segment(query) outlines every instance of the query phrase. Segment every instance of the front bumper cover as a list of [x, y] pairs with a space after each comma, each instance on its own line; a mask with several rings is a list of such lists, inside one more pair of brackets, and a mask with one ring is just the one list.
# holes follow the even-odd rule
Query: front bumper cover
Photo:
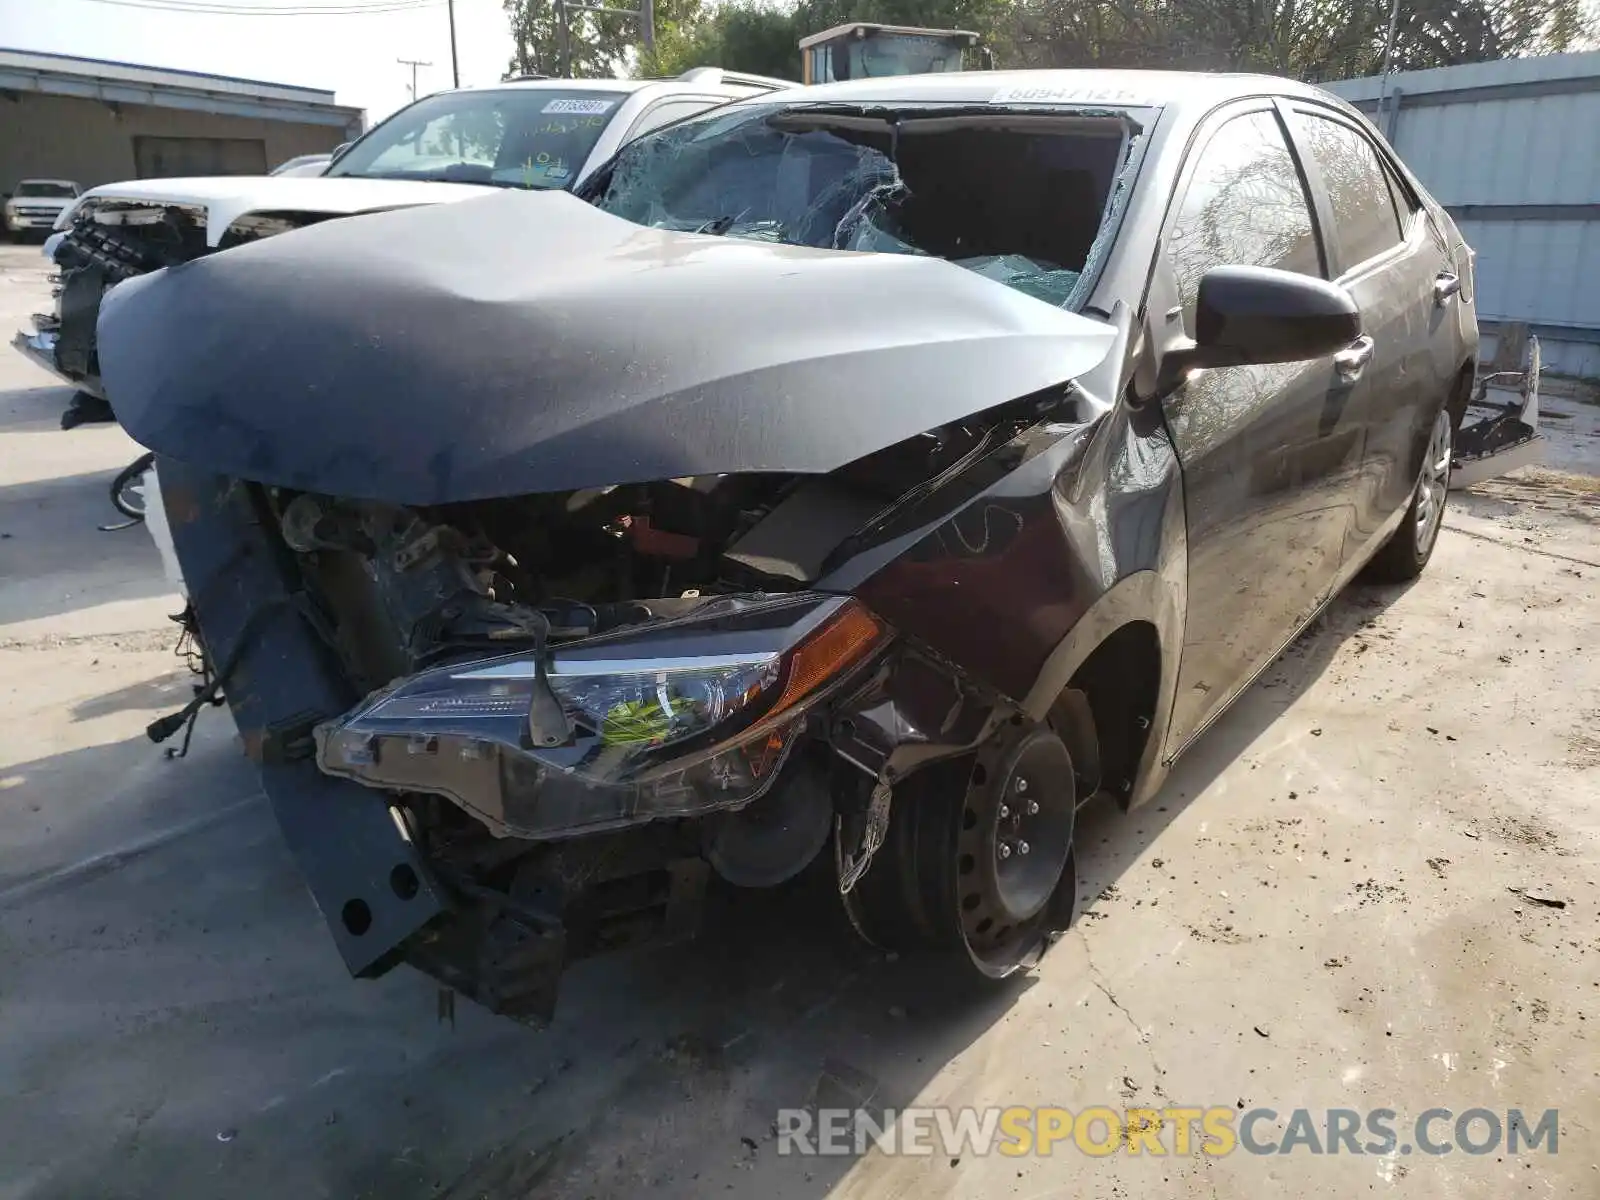
[[35, 364], [77, 389], [86, 392], [98, 399], [105, 400], [105, 395], [97, 379], [73, 375], [65, 371], [58, 365], [56, 353], [59, 334], [52, 330], [35, 331], [19, 330], [11, 340], [12, 347]]

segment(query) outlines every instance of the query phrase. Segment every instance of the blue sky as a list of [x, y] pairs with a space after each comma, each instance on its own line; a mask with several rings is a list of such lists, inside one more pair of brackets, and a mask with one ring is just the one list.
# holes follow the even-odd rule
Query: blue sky
[[[409, 100], [410, 69], [395, 62], [400, 57], [433, 61], [419, 72], [419, 89], [423, 94], [451, 86], [448, 24], [444, 0], [410, 11], [342, 16], [229, 16], [147, 10], [82, 0], [0, 0], [0, 46], [109, 59], [335, 89], [338, 102], [365, 108], [374, 122]], [[511, 42], [500, 0], [454, 0], [462, 85], [498, 81], [510, 56]], [[349, 6], [373, 0], [230, 0], [240, 5], [311, 8], [343, 2]]]

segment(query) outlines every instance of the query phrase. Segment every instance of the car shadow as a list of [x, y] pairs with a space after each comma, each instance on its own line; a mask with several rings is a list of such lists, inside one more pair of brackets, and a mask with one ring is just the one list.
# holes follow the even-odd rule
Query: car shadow
[[[32, 1180], [36, 1199], [99, 1194], [113, 1178], [127, 1195], [447, 1197], [451, 1200], [651, 1194], [696, 1197], [727, 1192], [819, 1200], [841, 1183], [858, 1159], [780, 1156], [775, 1138], [779, 1111], [816, 1105], [894, 1110], [916, 1100], [940, 1071], [1001, 1022], [1038, 978], [1033, 973], [979, 993], [952, 988], [926, 960], [885, 956], [853, 936], [826, 862], [769, 892], [713, 885], [697, 941], [578, 964], [567, 976], [551, 1027], [535, 1032], [448, 997], [408, 967], [367, 983], [349, 980], [263, 803], [247, 804], [0, 909], [6, 1003], [0, 1006], [0, 1075], [18, 1081], [0, 1100], [0, 1119], [11, 1133], [7, 1173]], [[1085, 811], [1079, 838], [1084, 911], [1157, 841], [1171, 821], [1321, 676], [1347, 638], [1404, 592], [1359, 586], [1334, 603], [1186, 756], [1159, 795], [1135, 813]], [[220, 745], [225, 716], [202, 717], [208, 749], [147, 776], [126, 803], [151, 805], [167, 826], [209, 810], [195, 798], [222, 794], [248, 771]], [[71, 794], [144, 758], [125, 743], [15, 767], [34, 795]], [[24, 788], [0, 789], [2, 807]]]
[[136, 682], [75, 704], [70, 711], [74, 721], [86, 721], [124, 711], [172, 711], [183, 707], [193, 696], [193, 687], [199, 681], [192, 671], [182, 667], [177, 668], [154, 679]]
[[75, 393], [73, 388], [61, 385], [41, 386], [0, 390], [0, 434], [59, 431], [62, 414], [70, 403]]
[[1415, 585], [1377, 585], [1357, 583], [1347, 588], [1272, 662], [1262, 674], [1180, 758], [1155, 798], [1128, 814], [1114, 803], [1095, 801], [1080, 813], [1077, 840], [1079, 859], [1079, 919], [1093, 919], [1105, 891], [1150, 850], [1169, 825], [1226, 769], [1238, 761], [1274, 722], [1318, 680], [1344, 645]]
[[109, 489], [117, 468], [0, 486], [0, 627], [23, 621], [68, 614], [93, 605], [161, 596], [171, 591], [160, 570], [159, 557], [151, 538], [138, 526], [106, 532], [98, 526], [124, 520], [110, 504]]

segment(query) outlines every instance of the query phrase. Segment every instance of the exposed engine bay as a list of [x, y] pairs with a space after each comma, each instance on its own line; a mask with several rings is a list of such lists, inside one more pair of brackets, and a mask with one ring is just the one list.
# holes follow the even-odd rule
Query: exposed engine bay
[[[845, 692], [878, 696], [884, 673], [871, 665], [894, 640], [892, 631], [850, 601], [809, 592], [835, 552], [998, 450], [1045, 414], [1075, 415], [1068, 391], [917, 435], [824, 477], [778, 473], [717, 475], [415, 508], [272, 488], [251, 489], [297, 580], [295, 609], [336, 661], [348, 695], [368, 697], [351, 714], [318, 713], [317, 756], [321, 770], [385, 791], [433, 876], [476, 916], [446, 923], [409, 951], [407, 958], [498, 1011], [534, 1021], [549, 1018], [559, 971], [573, 960], [638, 942], [692, 935], [710, 871], [742, 887], [772, 887], [803, 871], [836, 835], [856, 878], [869, 861], [887, 804], [870, 732], [859, 733], [855, 767], [837, 756], [836, 733], [813, 701]], [[458, 681], [524, 662], [527, 672], [501, 671], [480, 728], [449, 719], [417, 725], [414, 705], [400, 735], [389, 737], [381, 708], [430, 678]], [[721, 663], [721, 671], [582, 673], [596, 659], [627, 660], [633, 633], [659, 639], [681, 632], [682, 662]], [[957, 748], [986, 728], [993, 699], [962, 694], [930, 667], [918, 677], [931, 713], [966, 712], [948, 733]], [[340, 918], [358, 937], [372, 917], [352, 900]], [[415, 895], [420, 872], [396, 866], [396, 895]], [[825, 659], [793, 664], [785, 648], [795, 638]], [[734, 747], [694, 761], [695, 742], [729, 741]], [[451, 696], [451, 719], [483, 696], [462, 691]], [[508, 737], [495, 732], [505, 709], [513, 714]], [[516, 744], [540, 751], [542, 762], [520, 757]], [[672, 758], [664, 784], [655, 760]]]
[[285, 544], [298, 553], [307, 577], [340, 615], [338, 651], [354, 685], [364, 692], [454, 656], [502, 653], [527, 643], [557, 644], [687, 612], [714, 595], [791, 592], [819, 578], [829, 553], [851, 535], [885, 518], [901, 498], [944, 477], [1014, 435], [1035, 414], [1030, 410], [946, 426], [869, 456], [830, 476], [718, 475], [513, 497], [421, 509], [274, 491], [273, 500]]

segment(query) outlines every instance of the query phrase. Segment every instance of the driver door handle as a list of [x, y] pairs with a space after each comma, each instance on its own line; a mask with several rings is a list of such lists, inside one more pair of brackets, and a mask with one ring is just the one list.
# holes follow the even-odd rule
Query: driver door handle
[[1335, 366], [1339, 377], [1343, 382], [1350, 383], [1357, 381], [1372, 358], [1375, 350], [1375, 342], [1370, 336], [1362, 335], [1353, 342], [1350, 346], [1334, 355]]
[[1444, 271], [1437, 276], [1434, 285], [1434, 299], [1437, 307], [1442, 307], [1459, 293], [1461, 289], [1461, 281], [1457, 275], [1448, 271]]

